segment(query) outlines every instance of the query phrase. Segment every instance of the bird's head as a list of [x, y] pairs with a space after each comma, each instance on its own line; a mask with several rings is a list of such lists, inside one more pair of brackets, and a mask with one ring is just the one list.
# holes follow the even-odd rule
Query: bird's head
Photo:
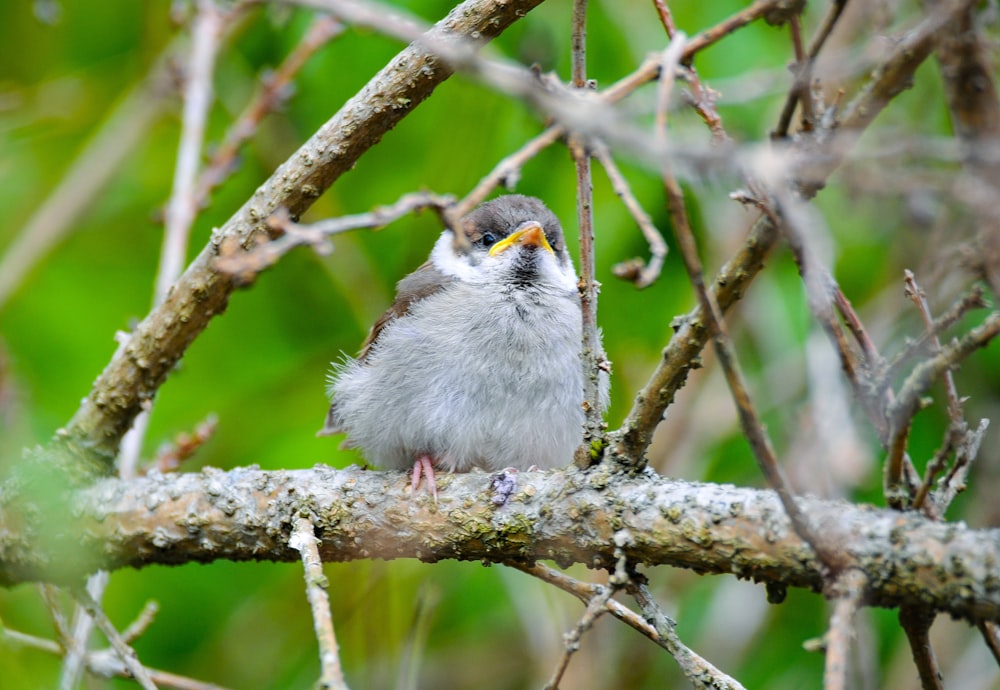
[[461, 227], [468, 240], [468, 249], [457, 248], [451, 231], [446, 229], [436, 244], [431, 256], [433, 266], [446, 275], [464, 281], [523, 286], [548, 284], [573, 291], [577, 281], [573, 265], [566, 250], [562, 228], [556, 216], [538, 199], [521, 195], [506, 195], [480, 205], [461, 220]]

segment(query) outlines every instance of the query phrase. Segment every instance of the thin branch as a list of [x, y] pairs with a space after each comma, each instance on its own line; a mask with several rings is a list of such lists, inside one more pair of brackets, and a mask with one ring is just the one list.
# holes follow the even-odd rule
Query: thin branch
[[938, 336], [953, 326], [969, 312], [975, 309], [980, 309], [988, 306], [984, 298], [984, 290], [982, 286], [977, 284], [967, 293], [957, 300], [940, 316], [934, 320], [932, 327], [928, 329], [918, 338], [910, 342], [888, 362], [885, 368], [884, 378], [890, 381], [895, 380], [901, 373], [904, 366], [908, 365], [910, 361], [920, 355], [926, 353], [928, 343], [933, 336]]
[[278, 239], [262, 242], [248, 252], [236, 247], [223, 245], [220, 249], [220, 256], [215, 262], [215, 269], [231, 275], [243, 284], [249, 283], [257, 274], [273, 265], [283, 256], [295, 247], [309, 245], [323, 255], [333, 250], [327, 238], [343, 233], [360, 229], [372, 229], [384, 226], [408, 214], [429, 208], [442, 212], [454, 202], [453, 198], [425, 192], [406, 194], [391, 205], [379, 207], [368, 213], [331, 218], [308, 225], [301, 225], [292, 221], [286, 211], [280, 209], [268, 219], [269, 226], [280, 233]]
[[[111, 649], [86, 653], [84, 660], [87, 671], [99, 678], [114, 676], [122, 678], [132, 678], [131, 674]], [[150, 677], [158, 688], [170, 688], [176, 690], [227, 690], [223, 686], [199, 681], [168, 672], [146, 667]], [[0, 629], [0, 636], [12, 643], [19, 644], [54, 655], [62, 655], [63, 649], [53, 641], [6, 628]]]
[[191, 56], [187, 69], [181, 132], [171, 196], [166, 209], [165, 232], [155, 288], [154, 304], [160, 304], [185, 265], [190, 231], [198, 208], [195, 183], [201, 155], [207, 119], [213, 96], [212, 83], [215, 62], [224, 26], [224, 14], [212, 0], [199, 0], [196, 4], [198, 10], [193, 22]]
[[98, 602], [93, 598], [87, 590], [82, 588], [74, 591], [74, 597], [77, 601], [87, 612], [104, 635], [117, 655], [131, 675], [145, 690], [156, 690], [156, 686], [150, 676], [148, 671], [139, 661], [134, 650], [124, 641], [112, 624]]
[[989, 621], [980, 620], [975, 623], [996, 662], [1000, 665], [1000, 632], [996, 623]]
[[343, 32], [343, 25], [330, 16], [317, 16], [297, 46], [273, 72], [262, 79], [259, 91], [228, 130], [222, 142], [213, 152], [209, 161], [201, 173], [195, 188], [197, 208], [205, 205], [212, 190], [224, 181], [234, 168], [240, 148], [255, 134], [260, 123], [268, 113], [277, 109], [288, 99], [292, 82], [297, 74], [317, 51]]
[[587, 603], [585, 610], [580, 619], [571, 631], [564, 635], [564, 649], [559, 662], [551, 678], [544, 686], [545, 690], [558, 690], [563, 676], [569, 664], [572, 655], [579, 651], [580, 642], [583, 635], [590, 630], [598, 617], [609, 610], [608, 602], [616, 591], [610, 587], [601, 587]]
[[[70, 639], [67, 644], [60, 676], [59, 690], [73, 690], [78, 687], [83, 672], [85, 668], [85, 658], [94, 624], [94, 620], [86, 608], [77, 600], [74, 613]], [[110, 577], [106, 571], [100, 570], [88, 577], [86, 583], [86, 591], [95, 602], [99, 602], [103, 595]]]
[[615, 193], [621, 200], [633, 218], [649, 245], [651, 255], [647, 264], [640, 259], [636, 259], [616, 265], [613, 269], [615, 275], [631, 282], [640, 289], [650, 286], [659, 276], [668, 251], [668, 247], [661, 233], [632, 191], [625, 177], [619, 169], [606, 145], [598, 141], [592, 146], [592, 153], [605, 171]]
[[835, 595], [834, 609], [826, 639], [826, 653], [823, 690], [846, 690], [849, 686], [847, 679], [849, 650], [855, 636], [854, 629], [854, 618], [863, 601], [867, 578], [860, 571], [849, 569], [841, 574], [832, 588]]
[[151, 466], [161, 473], [169, 472], [177, 470], [183, 462], [194, 456], [215, 434], [218, 424], [218, 419], [216, 415], [210, 414], [189, 433], [185, 432], [178, 433], [172, 440], [161, 445], [152, 461]]
[[[666, 650], [674, 657], [689, 680], [698, 688], [717, 690], [743, 690], [743, 685], [715, 667], [684, 644], [677, 635], [671, 622], [662, 617], [654, 618], [656, 626], [610, 596], [605, 602], [608, 612], [616, 618], [629, 625]], [[540, 563], [529, 565], [513, 562], [508, 565], [551, 584], [575, 596], [587, 605], [611, 587], [581, 582]], [[627, 586], [637, 599], [648, 603], [652, 601], [642, 585], [632, 583]], [[653, 603], [653, 607], [643, 607], [644, 611], [658, 609]]]
[[[904, 274], [905, 294], [913, 301], [922, 319], [932, 347], [932, 354], [938, 354], [941, 349], [941, 344], [939, 339], [933, 331], [934, 321], [924, 292], [918, 284], [912, 271], [905, 269]], [[963, 413], [961, 404], [952, 372], [949, 370], [944, 372], [944, 378], [948, 416], [953, 426], [964, 427]]]
[[[708, 126], [716, 142], [725, 142], [730, 139], [722, 124], [720, 115], [715, 107], [715, 98], [717, 94], [702, 83], [696, 69], [689, 63], [687, 70], [686, 80], [689, 84], [692, 92], [689, 96], [690, 104]], [[678, 32], [669, 8], [663, 0], [653, 0], [654, 6], [668, 36], [672, 41]]]
[[900, 607], [899, 616], [900, 624], [907, 636], [914, 662], [917, 667], [923, 690], [944, 690], [941, 673], [929, 637], [929, 631], [935, 617], [934, 613], [918, 606], [907, 605]]
[[[568, 143], [576, 173], [577, 207], [581, 277], [578, 285], [582, 315], [582, 342], [581, 357], [584, 377], [583, 404], [585, 416], [583, 427], [583, 441], [575, 456], [575, 461], [579, 467], [586, 467], [597, 459], [603, 446], [604, 429], [601, 390], [602, 373], [609, 370], [600, 339], [597, 323], [598, 291], [599, 286], [596, 280], [593, 215], [593, 192], [589, 141], [571, 132]], [[572, 86], [577, 90], [586, 90], [589, 86], [586, 76], [586, 18], [587, 0], [574, 0], [572, 27]]]
[[307, 597], [312, 611], [316, 636], [320, 650], [321, 674], [316, 687], [334, 690], [348, 690], [339, 659], [339, 650], [334, 630], [327, 590], [329, 583], [324, 573], [315, 535], [315, 527], [308, 518], [298, 518], [289, 541], [289, 546], [300, 552], [305, 577]]
[[159, 606], [156, 601], [150, 600], [144, 606], [136, 618], [121, 634], [123, 641], [129, 644], [141, 637], [153, 622], [159, 610]]
[[[811, 75], [814, 62], [836, 24], [842, 15], [848, 0], [834, 0], [831, 5], [822, 25], [814, 37], [808, 50], [807, 63], [799, 59], [798, 72], [792, 86], [789, 91], [779, 119], [778, 125], [772, 134], [772, 138], [783, 138], [787, 136], [794, 112], [802, 93], [800, 82], [800, 75]], [[808, 86], [809, 79], [801, 79]]]
[[1000, 331], [1000, 312], [992, 312], [981, 325], [947, 346], [943, 347], [939, 353], [915, 367], [900, 389], [898, 396], [889, 409], [890, 430], [885, 475], [885, 493], [891, 505], [901, 506], [906, 497], [902, 490], [903, 456], [913, 418], [920, 408], [922, 397], [943, 373], [955, 367], [976, 350], [987, 345]]
[[515, 187], [523, 165], [565, 135], [565, 129], [558, 125], [552, 125], [526, 143], [518, 150], [499, 161], [487, 175], [483, 177], [473, 190], [455, 204], [451, 210], [456, 220], [467, 214], [486, 199], [489, 194], [500, 185], [511, 190]]

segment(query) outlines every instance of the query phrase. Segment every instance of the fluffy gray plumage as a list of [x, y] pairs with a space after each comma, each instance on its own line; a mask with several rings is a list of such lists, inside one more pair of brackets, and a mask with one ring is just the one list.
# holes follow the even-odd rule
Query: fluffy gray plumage
[[[510, 194], [484, 204], [463, 219], [463, 229], [472, 244], [471, 252], [456, 254], [452, 233], [447, 229], [435, 245], [429, 262], [399, 283], [396, 302], [376, 324], [360, 356], [334, 366], [329, 388], [332, 399], [325, 432], [347, 431], [349, 444], [360, 448], [367, 460], [381, 467], [402, 469], [412, 466], [418, 455], [429, 454], [437, 467], [450, 471], [561, 466], [570, 463], [582, 433], [583, 372], [580, 359], [581, 313], [575, 270], [568, 256], [558, 219], [537, 199]], [[534, 222], [540, 224], [552, 249], [518, 242], [490, 256], [492, 245]]]

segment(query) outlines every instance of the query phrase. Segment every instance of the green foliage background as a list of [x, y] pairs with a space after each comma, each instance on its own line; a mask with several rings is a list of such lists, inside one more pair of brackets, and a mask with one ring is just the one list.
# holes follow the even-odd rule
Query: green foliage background
[[[394, 282], [423, 261], [440, 229], [430, 213], [381, 230], [339, 237], [329, 258], [298, 249], [239, 295], [191, 349], [157, 397], [145, 454], [214, 413], [219, 432], [185, 468], [257, 464], [266, 469], [355, 464], [357, 455], [315, 435], [325, 412], [324, 380], [330, 361], [356, 350], [369, 325], [391, 300]], [[73, 232], [29, 275], [0, 313], [0, 469], [7, 472], [25, 447], [46, 441], [70, 416], [116, 347], [113, 336], [147, 313], [160, 245], [162, 208], [170, 193], [179, 128], [179, 102], [175, 95], [108, 185], [73, 224]], [[342, 657], [351, 687], [538, 688], [552, 671], [565, 633], [583, 610], [576, 602], [515, 572], [465, 562], [430, 565], [403, 561], [327, 565]], [[10, 243], [120, 99], [147, 73], [157, 56], [181, 29], [171, 23], [169, 2], [0, 3], [0, 253]], [[105, 602], [113, 621], [124, 627], [150, 598], [160, 601], [160, 614], [135, 647], [146, 664], [236, 688], [308, 688], [318, 675], [315, 642], [297, 564], [219, 564], [114, 572]], [[500, 159], [543, 128], [533, 111], [458, 75], [447, 82], [318, 201], [305, 220], [365, 211], [421, 188], [462, 196]], [[820, 596], [794, 590], [782, 606], [767, 606], [761, 587], [661, 568], [646, 570], [686, 642], [749, 687], [818, 688], [823, 656], [802, 650], [803, 641], [824, 634], [829, 611]], [[693, 306], [691, 291], [675, 254], [654, 286], [641, 292], [611, 276], [614, 262], [647, 254], [647, 247], [598, 167], [594, 168], [598, 277], [603, 284], [600, 320], [615, 371], [609, 425], [618, 424], [671, 334], [670, 320]], [[265, 178], [401, 47], [370, 30], [350, 28], [313, 58], [296, 80], [295, 93], [283, 111], [269, 116], [244, 152], [238, 172], [216, 193], [194, 227], [191, 256]], [[787, 443], [810, 405], [804, 348], [815, 332], [795, 268], [781, 250], [734, 316], [741, 355], [782, 457], [795, 452]], [[937, 262], [927, 231], [908, 222], [906, 195], [871, 197], [838, 176], [817, 201], [833, 238], [835, 275], [864, 316], [901, 302], [901, 268]], [[695, 62], [704, 81], [721, 92], [720, 111], [729, 134], [739, 141], [766, 142], [790, 81], [788, 31], [757, 23], [704, 52]], [[698, 429], [698, 440], [654, 448], [659, 469], [691, 479], [763, 485], [726, 399], [705, 394], [714, 380], [699, 374], [670, 411]], [[220, 53], [208, 141], [217, 143], [255, 89], [258, 77], [292, 50], [310, 22], [310, 13], [274, 6], [253, 12]], [[659, 688], [685, 685], [671, 658], [637, 634], [609, 620], [600, 621], [571, 665], [566, 688]], [[593, 2], [589, 16], [588, 73], [604, 86], [633, 69], [645, 54], [666, 44], [650, 4]], [[569, 77], [570, 1], [552, 0], [497, 39], [491, 51]], [[736, 247], [753, 218], [726, 197], [741, 181], [718, 176], [688, 180], [707, 265], [713, 269]], [[916, 85], [880, 118], [880, 130], [931, 137], [951, 134], [938, 76], [930, 63], [921, 68]], [[575, 191], [573, 165], [565, 149], [556, 145], [525, 166], [516, 190], [544, 198], [575, 238]], [[912, 687], [914, 677], [891, 611], [866, 611], [861, 652], [879, 686]], [[11, 643], [0, 643], [0, 688], [55, 687], [59, 660]], [[34, 586], [0, 590], [0, 619], [8, 628], [50, 637], [52, 628]], [[994, 412], [1000, 375], [993, 350], [976, 357], [960, 375], [960, 391], [971, 396], [970, 420]], [[657, 175], [632, 161], [621, 160], [635, 191], [672, 244]], [[674, 4], [677, 25], [692, 35], [745, 6], [730, 1]], [[888, 350], [919, 331], [916, 314], [899, 307], [894, 320], [878, 323], [879, 344]], [[928, 411], [911, 450], [921, 464], [941, 438], [940, 414]], [[707, 130], [692, 111], [682, 108], [671, 116], [673, 136], [707, 143]], [[851, 486], [855, 497], [880, 502], [878, 463], [869, 462]], [[988, 439], [973, 481], [995, 487], [997, 452]], [[400, 3], [431, 22], [446, 14], [450, 2]], [[871, 431], [857, 418], [867, 460], [880, 458]], [[965, 513], [973, 524], [992, 524], [996, 513], [985, 506]], [[815, 27], [825, 5], [807, 10], [806, 27]], [[945, 624], [945, 635], [965, 640], [963, 627]], [[55, 23], [40, 22], [37, 13], [57, 8]]]

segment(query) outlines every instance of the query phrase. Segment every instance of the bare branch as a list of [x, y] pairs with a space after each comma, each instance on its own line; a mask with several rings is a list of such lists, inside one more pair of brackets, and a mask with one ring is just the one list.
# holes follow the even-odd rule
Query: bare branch
[[831, 589], [835, 596], [834, 609], [831, 619], [826, 641], [826, 655], [823, 690], [846, 690], [849, 686], [847, 678], [849, 649], [854, 638], [854, 618], [862, 602], [867, 580], [863, 573], [852, 569], [842, 572]]
[[75, 591], [74, 596], [78, 602], [88, 613], [96, 625], [106, 637], [117, 655], [133, 678], [146, 690], [156, 690], [156, 686], [150, 676], [148, 671], [139, 661], [135, 652], [123, 639], [110, 621], [98, 602], [94, 599], [86, 589], [80, 588]]
[[898, 396], [889, 409], [890, 430], [886, 464], [885, 483], [886, 496], [895, 505], [906, 499], [902, 492], [903, 456], [913, 418], [920, 408], [922, 397], [943, 373], [957, 366], [959, 362], [981, 347], [985, 347], [1000, 331], [1000, 312], [993, 312], [983, 323], [958, 340], [941, 349], [938, 354], [916, 366], [901, 388]]
[[900, 607], [899, 616], [900, 623], [907, 636], [914, 661], [918, 670], [923, 690], [944, 690], [941, 673], [930, 642], [929, 630], [935, 616], [933, 612], [921, 607], [913, 605], [908, 605]]
[[[639, 602], [646, 618], [641, 617], [615, 599], [607, 598], [605, 602], [608, 612], [621, 621], [632, 627], [669, 652], [678, 663], [688, 679], [698, 688], [717, 690], [743, 690], [743, 686], [687, 647], [675, 633], [673, 623], [662, 616], [650, 615], [659, 611], [644, 585], [638, 584], [633, 580], [627, 586]], [[588, 604], [612, 588], [581, 582], [540, 563], [529, 566], [517, 563], [508, 563], [513, 567], [562, 589]]]
[[339, 659], [339, 653], [330, 608], [329, 598], [326, 590], [329, 584], [323, 570], [313, 523], [308, 518], [298, 518], [289, 540], [289, 547], [300, 551], [306, 585], [306, 591], [313, 617], [316, 636], [319, 644], [321, 668], [321, 675], [315, 687], [334, 690], [348, 690]]

